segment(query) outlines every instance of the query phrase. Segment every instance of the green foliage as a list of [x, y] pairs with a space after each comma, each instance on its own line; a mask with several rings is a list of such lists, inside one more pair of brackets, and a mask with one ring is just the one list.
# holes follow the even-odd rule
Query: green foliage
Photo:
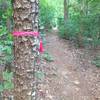
[[64, 20], [65, 19], [62, 20], [63, 22], [60, 22], [64, 24], [61, 25], [59, 22], [59, 36], [65, 39], [74, 40], [77, 38], [77, 33], [80, 33], [80, 28], [78, 22], [75, 20], [69, 20], [66, 22], [64, 22]]
[[12, 37], [11, 32], [10, 34], [12, 27], [12, 14], [13, 10], [12, 9], [11, 0], [0, 0], [0, 64], [6, 63], [7, 62], [11, 62], [12, 58], [13, 60], [12, 51], [12, 46], [13, 42], [11, 41], [13, 40]]
[[13, 72], [9, 72], [5, 71], [5, 73], [4, 71], [2, 77], [3, 75], [3, 79], [4, 81], [0, 83], [0, 92], [3, 92], [5, 90], [10, 90], [14, 88], [14, 83], [12, 82], [13, 76]]
[[51, 28], [53, 24], [53, 20], [55, 11], [54, 7], [47, 2], [47, 0], [40, 0], [40, 26], [44, 26], [46, 29], [50, 29]]
[[3, 92], [4, 88], [2, 83], [0, 83], [0, 92]]
[[[58, 21], [61, 23], [58, 23], [59, 32], [59, 36], [62, 38], [72, 40], [76, 42], [79, 46], [87, 46], [91, 45], [91, 47], [96, 48], [99, 44], [100, 46], [100, 6], [99, 8], [100, 4], [100, 1], [98, 0], [78, 0], [78, 2], [73, 1], [75, 2], [70, 3], [69, 10], [69, 17], [66, 22], [65, 20], [64, 22], [64, 19], [61, 21], [60, 22], [58, 17]], [[82, 5], [82, 9], [81, 7]]]
[[3, 72], [3, 79], [7, 81], [11, 81], [13, 77], [13, 72], [10, 72], [7, 71]]
[[100, 68], [100, 56], [96, 57], [92, 62], [92, 64], [93, 64]]
[[51, 56], [53, 55], [51, 55], [47, 52], [45, 52], [42, 57], [47, 61], [49, 62], [53, 62], [54, 60], [55, 59]]
[[36, 78], [41, 80], [45, 78], [45, 74], [41, 71], [37, 71], [35, 74], [35, 76]]
[[14, 88], [14, 86], [13, 82], [9, 81], [5, 81], [7, 82], [4, 82], [4, 89], [6, 90], [10, 90]]

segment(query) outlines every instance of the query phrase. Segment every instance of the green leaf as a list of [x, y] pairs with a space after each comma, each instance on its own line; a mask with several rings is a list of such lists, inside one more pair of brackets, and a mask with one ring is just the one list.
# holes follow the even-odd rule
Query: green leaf
[[4, 89], [3, 84], [0, 84], [0, 92], [3, 92]]
[[14, 86], [13, 82], [9, 81], [5, 81], [7, 82], [4, 82], [4, 89], [9, 90], [13, 89], [14, 87]]
[[43, 58], [47, 61], [51, 62], [55, 60], [54, 59], [49, 53], [46, 52], [43, 54]]
[[97, 56], [92, 62], [92, 64], [97, 65], [95, 66], [100, 68], [100, 56]]
[[5, 46], [4, 51], [6, 54], [12, 54], [12, 52], [11, 47], [7, 46]]
[[5, 71], [4, 73], [3, 71], [3, 79], [7, 81], [11, 81], [13, 77], [13, 72], [9, 72]]
[[2, 44], [1, 46], [0, 44], [0, 52], [2, 52], [3, 48]]
[[35, 73], [35, 77], [42, 80], [42, 78], [43, 80], [45, 76], [44, 73], [42, 71], [38, 71]]

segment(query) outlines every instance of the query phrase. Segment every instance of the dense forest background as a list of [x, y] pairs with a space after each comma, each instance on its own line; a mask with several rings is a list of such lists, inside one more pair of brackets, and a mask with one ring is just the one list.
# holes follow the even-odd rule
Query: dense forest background
[[[100, 22], [100, 1], [98, 0], [64, 0], [66, 1], [65, 4], [61, 1], [59, 1], [61, 0], [52, 2], [49, 0], [41, 0], [40, 12], [40, 16], [41, 24], [43, 24], [43, 26], [50, 26], [54, 27], [57, 26], [59, 30], [59, 36], [66, 39], [73, 40], [76, 42], [77, 42], [78, 46], [84, 47], [82, 46], [87, 46], [91, 45], [94, 49], [95, 48], [100, 44], [100, 26], [99, 28]], [[66, 16], [65, 20], [64, 17], [64, 16]]]

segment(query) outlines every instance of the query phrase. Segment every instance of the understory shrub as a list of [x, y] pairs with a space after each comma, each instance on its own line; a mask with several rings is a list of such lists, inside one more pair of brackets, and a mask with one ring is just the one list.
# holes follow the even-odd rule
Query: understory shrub
[[39, 18], [40, 22], [40, 26], [42, 26], [46, 29], [51, 29], [53, 24], [54, 24], [53, 19], [54, 19], [55, 11], [54, 7], [51, 5], [45, 0], [40, 0], [40, 13]]
[[13, 39], [11, 33], [13, 24], [12, 21], [12, 9], [11, 0], [6, 1], [8, 0], [3, 1], [5, 0], [0, 0], [0, 10], [1, 8], [0, 13], [0, 64], [4, 64], [8, 62], [11, 62], [13, 58], [12, 48], [13, 42], [12, 41]]
[[64, 22], [64, 19], [58, 18], [58, 24], [59, 28], [58, 26], [59, 32], [59, 36], [62, 38], [75, 41], [78, 45], [78, 46], [83, 47], [90, 46], [94, 48], [95, 48], [100, 45], [100, 22], [99, 24], [100, 20], [100, 17], [97, 15], [95, 15], [95, 17], [91, 15], [84, 17], [74, 16], [70, 19], [66, 21], [68, 22]]

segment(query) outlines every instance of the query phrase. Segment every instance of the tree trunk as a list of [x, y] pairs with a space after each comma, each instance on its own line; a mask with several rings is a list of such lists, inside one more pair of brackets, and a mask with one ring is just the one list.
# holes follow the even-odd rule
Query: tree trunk
[[68, 17], [68, 1], [66, 0], [64, 0], [64, 21], [67, 21]]
[[[15, 62], [15, 74], [14, 81], [15, 85], [14, 94], [14, 100], [31, 100], [31, 95], [33, 79], [32, 80], [33, 73], [29, 73], [34, 69], [34, 63], [33, 65], [34, 59], [34, 54], [32, 52], [32, 46], [33, 42], [34, 38], [33, 40], [34, 37], [30, 36], [21, 36], [19, 37], [14, 37], [14, 52], [15, 60], [14, 58]], [[38, 0], [14, 0], [13, 4], [14, 12], [14, 32], [21, 32], [26, 31], [24, 32], [29, 31], [29, 32], [32, 31], [37, 32], [38, 30]]]
[[86, 0], [82, 0], [80, 3], [80, 9], [82, 10], [82, 14], [85, 16], [89, 15], [88, 14], [88, 1]]

